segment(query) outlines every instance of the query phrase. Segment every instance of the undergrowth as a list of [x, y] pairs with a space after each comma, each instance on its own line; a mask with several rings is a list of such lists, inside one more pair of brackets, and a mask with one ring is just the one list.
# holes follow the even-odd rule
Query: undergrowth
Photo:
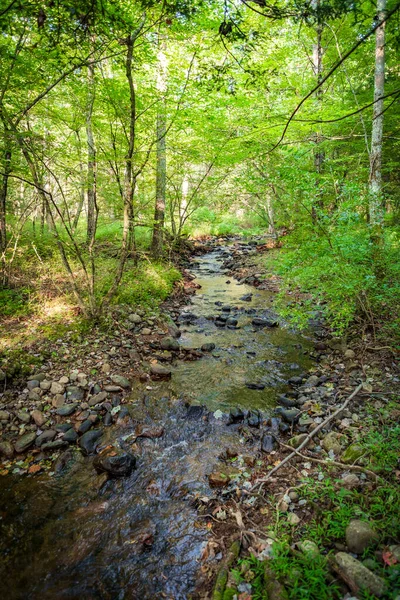
[[[256, 600], [269, 600], [267, 592], [267, 582], [271, 575], [285, 587], [289, 600], [340, 600], [343, 596], [343, 588], [330, 569], [330, 559], [337, 552], [336, 543], [345, 544], [345, 532], [350, 520], [357, 519], [367, 521], [378, 532], [380, 540], [378, 546], [380, 550], [399, 543], [400, 537], [400, 502], [399, 485], [400, 427], [394, 418], [399, 409], [399, 402], [393, 401], [378, 409], [370, 406], [364, 425], [362, 438], [358, 442], [364, 447], [369, 467], [380, 473], [383, 478], [372, 487], [349, 490], [340, 485], [339, 478], [326, 468], [320, 468], [311, 476], [302, 480], [299, 495], [312, 512], [312, 518], [296, 527], [289, 525], [285, 513], [278, 514], [274, 531], [269, 533], [276, 541], [273, 546], [271, 558], [264, 562], [253, 556], [239, 560], [231, 572], [231, 577], [236, 584], [247, 583], [251, 584], [251, 599]], [[387, 592], [384, 599], [395, 600], [400, 593], [400, 563], [390, 564], [378, 559], [373, 545], [357, 558], [362, 561], [368, 560], [368, 568], [387, 582]], [[315, 543], [320, 552], [301, 553], [294, 544], [307, 539]], [[356, 597], [360, 600], [371, 600], [376, 597], [362, 589]]]

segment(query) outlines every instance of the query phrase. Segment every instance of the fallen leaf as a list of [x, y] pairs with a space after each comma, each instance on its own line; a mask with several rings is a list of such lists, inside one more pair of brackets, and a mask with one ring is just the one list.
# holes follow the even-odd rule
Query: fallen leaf
[[392, 566], [398, 563], [399, 562], [394, 554], [389, 550], [385, 550], [382, 554], [382, 558], [384, 562], [387, 566]]
[[28, 470], [28, 473], [32, 474], [36, 473], [40, 471], [42, 467], [38, 464], [33, 464], [35, 465], [31, 465]]

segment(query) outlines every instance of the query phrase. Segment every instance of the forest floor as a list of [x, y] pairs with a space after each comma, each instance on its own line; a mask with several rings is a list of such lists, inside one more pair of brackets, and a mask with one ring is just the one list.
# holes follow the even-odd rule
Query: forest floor
[[[354, 329], [346, 340], [333, 338], [327, 327], [319, 326], [315, 336], [315, 366], [308, 374], [290, 379], [288, 392], [279, 398], [278, 417], [258, 425], [256, 435], [246, 411], [233, 412], [230, 418], [242, 438], [256, 440], [257, 450], [245, 456], [228, 448], [209, 480], [215, 494], [198, 502], [199, 523], [209, 529], [209, 540], [201, 561], [198, 590], [193, 598], [218, 600], [305, 599], [396, 597], [400, 594], [400, 460], [400, 379], [397, 361], [390, 348], [378, 349], [370, 334]], [[138, 385], [171, 378], [171, 362], [199, 360], [204, 354], [198, 349], [185, 349], [176, 342], [178, 331], [174, 321], [196, 287], [190, 271], [182, 269], [183, 277], [160, 312], [117, 305], [108, 316], [106, 327], [90, 328], [71, 313], [69, 319], [50, 327], [43, 323], [39, 340], [35, 331], [0, 357], [0, 420], [2, 437], [0, 443], [0, 475], [52, 472], [60, 454], [72, 443], [78, 443], [82, 450], [90, 454], [96, 442], [93, 432], [115, 423], [120, 409]], [[249, 257], [234, 248], [225, 264], [228, 276], [272, 292], [279, 292], [279, 278], [266, 268], [266, 256], [272, 250], [264, 243]], [[226, 241], [209, 240], [198, 245], [197, 252], [205, 252]], [[285, 457], [293, 453], [292, 458], [280, 466]]]

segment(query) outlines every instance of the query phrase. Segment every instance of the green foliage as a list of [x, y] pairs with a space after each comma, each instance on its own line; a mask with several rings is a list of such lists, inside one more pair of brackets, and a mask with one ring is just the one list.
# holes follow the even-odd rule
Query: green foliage
[[119, 304], [126, 304], [134, 307], [138, 305], [154, 309], [158, 307], [159, 303], [167, 298], [173, 288], [174, 283], [181, 278], [180, 272], [175, 268], [164, 263], [151, 263], [143, 260], [136, 269], [128, 270], [125, 274], [118, 293], [114, 301]]
[[0, 290], [0, 317], [20, 317], [29, 315], [32, 311], [31, 298], [31, 290], [28, 288], [24, 288], [12, 289], [4, 288]]
[[339, 587], [337, 583], [329, 581], [329, 569], [326, 557], [297, 554], [293, 556], [287, 544], [274, 544], [274, 555], [270, 564], [272, 570], [280, 580], [285, 581], [290, 600], [332, 600], [336, 598], [340, 598]]
[[340, 336], [358, 315], [373, 328], [379, 320], [384, 323], [384, 329], [381, 334], [395, 336], [400, 340], [399, 314], [400, 298], [400, 270], [397, 256], [399, 249], [399, 241], [396, 232], [388, 230], [385, 244], [382, 248], [379, 270], [371, 242], [368, 227], [361, 222], [356, 214], [345, 217], [339, 213], [334, 224], [327, 220], [322, 229], [306, 226], [298, 229], [286, 239], [284, 252], [278, 258], [278, 271], [283, 277], [286, 284], [285, 291], [294, 292], [297, 288], [306, 295], [301, 302], [290, 302], [282, 307], [282, 312], [300, 326], [306, 326], [310, 313], [321, 312]]

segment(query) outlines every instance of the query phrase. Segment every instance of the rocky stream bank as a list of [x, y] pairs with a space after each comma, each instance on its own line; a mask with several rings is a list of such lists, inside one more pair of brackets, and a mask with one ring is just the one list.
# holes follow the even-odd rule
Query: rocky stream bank
[[[118, 306], [113, 316], [115, 325], [112, 332], [90, 331], [77, 340], [59, 338], [44, 353], [39, 343], [28, 348], [34, 365], [24, 379], [12, 379], [12, 365], [6, 361], [0, 367], [0, 449], [1, 551], [9, 598], [156, 598], [246, 599], [257, 598], [282, 599], [293, 596], [293, 581], [273, 571], [274, 545], [285, 537], [289, 555], [329, 556], [330, 575], [337, 591], [331, 598], [349, 598], [359, 593], [395, 599], [396, 587], [390, 583], [390, 575], [400, 562], [396, 525], [391, 532], [377, 530], [363, 512], [350, 511], [337, 538], [323, 546], [305, 537], [308, 524], [319, 518], [318, 504], [307, 489], [333, 475], [333, 493], [340, 495], [343, 490], [366, 497], [397, 475], [379, 471], [362, 441], [371, 426], [371, 418], [390, 424], [399, 421], [400, 407], [392, 401], [400, 379], [393, 354], [368, 350], [369, 339], [336, 340], [321, 323], [313, 321], [307, 336], [299, 336], [274, 313], [274, 294], [279, 288], [279, 279], [263, 271], [262, 257], [270, 245], [260, 238], [249, 243], [238, 240], [212, 240], [199, 244], [179, 292], [164, 305], [160, 316]], [[265, 567], [262, 582], [264, 596], [258, 596], [255, 571], [245, 559], [252, 556]], [[375, 562], [363, 555], [371, 547]], [[295, 455], [281, 467], [282, 460], [291, 453]]]

